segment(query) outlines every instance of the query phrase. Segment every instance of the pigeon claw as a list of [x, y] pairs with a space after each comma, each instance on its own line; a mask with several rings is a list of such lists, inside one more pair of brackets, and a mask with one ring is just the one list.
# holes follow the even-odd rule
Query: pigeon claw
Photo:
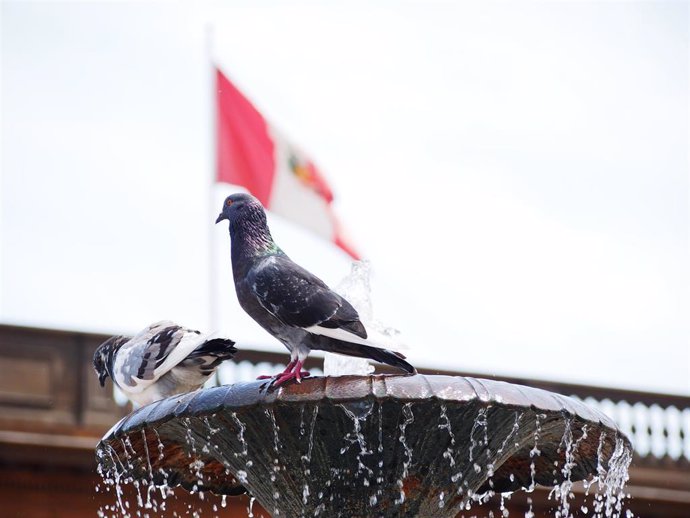
[[284, 372], [277, 376], [275, 380], [271, 385], [278, 386], [286, 382], [294, 379], [297, 383], [301, 383], [302, 377], [308, 377], [311, 373], [302, 370], [303, 362], [301, 361], [296, 361], [290, 363]]
[[301, 383], [302, 378], [310, 376], [310, 372], [302, 370], [304, 361], [293, 360], [286, 366], [285, 370], [280, 373], [273, 376], [264, 375], [257, 377], [257, 380], [263, 380], [272, 379], [270, 386], [279, 386], [286, 382], [294, 379], [297, 383]]
[[291, 372], [297, 360], [291, 360], [284, 370], [284, 371], [281, 372], [275, 375], [261, 375], [257, 377], [257, 380], [276, 379], [277, 379]]
[[297, 383], [301, 383], [302, 379], [307, 377], [311, 374], [307, 371], [300, 371], [299, 373], [295, 372], [292, 372], [276, 377], [274, 382], [271, 384], [274, 386], [280, 386], [286, 382], [294, 379]]

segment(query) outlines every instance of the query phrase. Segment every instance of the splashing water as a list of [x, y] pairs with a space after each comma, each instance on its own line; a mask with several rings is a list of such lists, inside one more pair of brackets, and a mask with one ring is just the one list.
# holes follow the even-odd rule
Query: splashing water
[[595, 518], [612, 517], [620, 516], [626, 496], [624, 492], [624, 488], [629, 476], [628, 469], [632, 459], [632, 452], [626, 447], [624, 442], [620, 437], [616, 437], [614, 450], [608, 462], [608, 469], [603, 468], [604, 460], [601, 437], [598, 454], [598, 475], [595, 479], [597, 486], [597, 493], [594, 504]]
[[[335, 291], [345, 298], [357, 311], [362, 322], [371, 338], [387, 348], [396, 350], [405, 347], [398, 337], [399, 333], [396, 329], [386, 326], [374, 317], [373, 306], [371, 296], [371, 267], [369, 261], [353, 261], [351, 265], [351, 272], [335, 287]], [[325, 353], [324, 366], [324, 375], [329, 376], [356, 375], [367, 375], [374, 372], [374, 367], [365, 359]]]
[[532, 448], [529, 453], [530, 459], [530, 486], [525, 489], [529, 494], [534, 491], [536, 487], [536, 469], [535, 458], [541, 455], [538, 445], [539, 443], [539, 436], [541, 432], [541, 421], [546, 418], [546, 415], [537, 413], [535, 416], [535, 430], [533, 436], [534, 443]]
[[[474, 421], [472, 429], [470, 433], [470, 438], [469, 461], [474, 462], [474, 451], [477, 446], [487, 445], [488, 443], [487, 414], [488, 408], [481, 408], [479, 411], [477, 416]], [[483, 436], [478, 441], [475, 437], [476, 433], [483, 429]], [[478, 464], [474, 463], [473, 466], [476, 471], [482, 469]]]
[[[281, 469], [280, 460], [280, 441], [279, 437], [280, 433], [280, 428], [277, 423], [274, 411], [271, 409], [267, 408], [263, 410], [265, 414], [270, 420], [273, 434], [273, 443], [274, 457], [272, 467], [273, 472], [270, 476], [271, 481], [274, 483]], [[273, 506], [273, 516], [281, 516], [281, 511], [278, 506], [281, 495], [279, 491], [273, 491], [272, 496], [274, 501]]]
[[406, 429], [410, 424], [414, 422], [414, 417], [411, 403], [405, 403], [402, 410], [403, 410], [404, 421], [399, 427], [400, 430], [399, 441], [403, 446], [404, 452], [406, 457], [403, 463], [403, 471], [401, 476], [397, 482], [400, 494], [399, 499], [394, 502], [399, 505], [404, 503], [406, 496], [404, 484], [408, 476], [408, 472], [412, 459], [412, 451], [408, 445], [406, 439]]
[[245, 438], [246, 426], [239, 418], [236, 412], [231, 412], [231, 420], [236, 424], [238, 428], [237, 437], [240, 443], [241, 449], [239, 452], [233, 452], [234, 457], [242, 457], [244, 460], [246, 470], [238, 470], [237, 474], [238, 478], [242, 484], [247, 484], [247, 472], [253, 464], [248, 455], [248, 444]]
[[446, 405], [441, 404], [440, 417], [440, 422], [437, 427], [441, 430], [447, 430], [450, 440], [450, 444], [443, 453], [443, 457], [448, 460], [450, 466], [452, 469], [455, 465], [454, 453], [455, 445], [455, 435], [453, 432], [449, 417], [448, 418]]
[[152, 493], [155, 489], [153, 482], [153, 471], [152, 466], [150, 460], [150, 455], [147, 442], [147, 438], [145, 430], [142, 429], [141, 432], [143, 445], [144, 445], [146, 461], [148, 470], [149, 478], [147, 486], [147, 500], [145, 506], [145, 508], [149, 509], [153, 507], [151, 499]]
[[[307, 449], [305, 454], [300, 456], [300, 458], [305, 476], [305, 480], [302, 486], [302, 503], [306, 506], [311, 495], [309, 485], [306, 480], [311, 474], [311, 470], [310, 468], [312, 455], [314, 430], [318, 413], [318, 406], [315, 404], [310, 423], [307, 441]], [[301, 417], [300, 424], [300, 436], [303, 438], [306, 434], [304, 418], [304, 406], [302, 406], [300, 413]]]
[[[574, 453], [577, 448], [579, 441], [574, 445], [573, 441], [572, 422], [571, 418], [566, 418], [564, 433], [558, 451], [564, 451], [565, 460], [561, 469], [561, 473], [565, 480], [559, 484], [557, 480], [554, 480], [554, 486], [549, 495], [549, 500], [553, 497], [559, 501], [559, 507], [556, 513], [557, 518], [566, 517], [570, 516], [570, 504], [569, 499], [574, 497], [571, 492], [573, 483], [571, 480], [571, 469], [575, 466]], [[586, 437], [586, 429], [585, 429], [580, 440]]]
[[[514, 422], [513, 426], [510, 431], [505, 438], [501, 445], [497, 451], [497, 454], [500, 455], [505, 449], [511, 439], [514, 438], [519, 430], [521, 420], [523, 416], [523, 413], [519, 411], [515, 411]], [[517, 447], [518, 442], [513, 444]]]
[[347, 434], [345, 438], [346, 443], [350, 443], [339, 450], [342, 456], [352, 445], [357, 444], [359, 447], [356, 457], [358, 464], [357, 471], [357, 475], [364, 475], [363, 482], [365, 486], [369, 486], [369, 478], [374, 476], [373, 470], [364, 464], [362, 457], [370, 455], [373, 453], [367, 446], [365, 438], [362, 432], [362, 424], [373, 411], [373, 401], [368, 403], [344, 404], [339, 405], [345, 413], [353, 422], [353, 432]]

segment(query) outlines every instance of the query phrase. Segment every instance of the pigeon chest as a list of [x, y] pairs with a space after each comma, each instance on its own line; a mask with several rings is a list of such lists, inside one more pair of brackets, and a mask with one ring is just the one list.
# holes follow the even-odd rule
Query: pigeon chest
[[284, 324], [268, 311], [259, 301], [255, 293], [250, 285], [247, 281], [243, 281], [236, 284], [236, 290], [239, 302], [244, 311], [248, 314], [260, 325], [272, 334], [276, 334]]

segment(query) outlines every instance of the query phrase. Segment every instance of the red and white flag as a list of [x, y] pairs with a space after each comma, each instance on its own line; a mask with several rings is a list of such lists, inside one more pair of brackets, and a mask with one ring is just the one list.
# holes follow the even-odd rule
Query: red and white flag
[[333, 194], [327, 182], [311, 160], [298, 148], [291, 143], [272, 126], [265, 119], [244, 95], [217, 68], [216, 75], [217, 128], [217, 181], [242, 186], [261, 201], [267, 209], [292, 221], [310, 229], [338, 246], [357, 260], [359, 256], [344, 238], [339, 222], [332, 209]]

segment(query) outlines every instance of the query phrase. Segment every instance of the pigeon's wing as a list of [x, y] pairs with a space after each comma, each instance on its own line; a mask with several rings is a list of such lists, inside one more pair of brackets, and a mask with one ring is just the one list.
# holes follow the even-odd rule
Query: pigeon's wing
[[209, 376], [215, 369], [222, 362], [233, 358], [237, 350], [234, 346], [235, 342], [226, 338], [213, 338], [207, 339], [187, 355], [178, 365], [182, 367], [194, 369], [203, 376]]
[[151, 325], [139, 333], [124, 347], [118, 352], [115, 362], [115, 369], [116, 382], [124, 388], [131, 391], [144, 389], [157, 381], [160, 377], [185, 360], [190, 353], [205, 340], [199, 331], [190, 330], [168, 321], [164, 321]]
[[270, 313], [286, 325], [308, 329], [314, 328], [339, 329], [351, 336], [356, 336], [364, 339], [368, 336], [366, 330], [360, 321], [358, 313], [348, 301], [333, 291], [320, 279], [295, 263], [285, 256], [271, 256], [257, 265], [249, 272], [248, 281], [252, 292], [262, 306]]

